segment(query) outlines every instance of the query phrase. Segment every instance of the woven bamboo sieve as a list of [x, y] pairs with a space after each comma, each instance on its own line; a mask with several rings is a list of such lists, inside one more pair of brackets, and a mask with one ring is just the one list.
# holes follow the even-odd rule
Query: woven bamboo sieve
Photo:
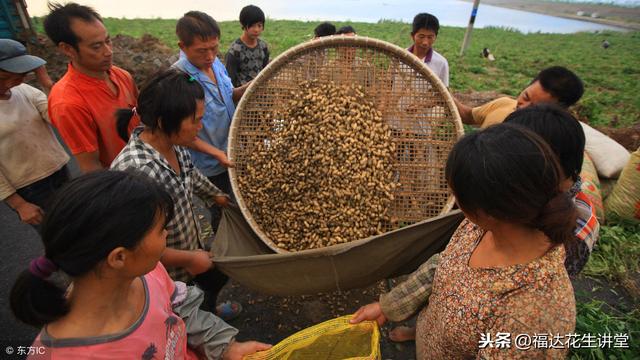
[[[252, 228], [265, 244], [278, 253], [289, 252], [278, 247], [252, 215], [251, 204], [246, 203], [238, 182], [252, 165], [248, 160], [259, 145], [269, 140], [269, 130], [284, 124], [275, 124], [272, 115], [287, 105], [291, 91], [299, 90], [302, 82], [316, 79], [320, 84], [332, 82], [338, 85], [358, 85], [373, 102], [391, 128], [396, 150], [393, 166], [394, 180], [401, 184], [393, 191], [394, 199], [386, 213], [393, 220], [384, 224], [383, 231], [388, 232], [450, 211], [454, 201], [448, 190], [444, 173], [444, 168], [448, 154], [457, 140], [463, 133], [462, 123], [452, 98], [445, 86], [425, 64], [408, 51], [385, 41], [359, 36], [330, 36], [298, 45], [281, 54], [260, 73], [249, 87], [238, 105], [230, 128], [228, 154], [235, 167], [229, 169], [232, 187], [241, 211]], [[277, 119], [281, 122], [288, 119]]]

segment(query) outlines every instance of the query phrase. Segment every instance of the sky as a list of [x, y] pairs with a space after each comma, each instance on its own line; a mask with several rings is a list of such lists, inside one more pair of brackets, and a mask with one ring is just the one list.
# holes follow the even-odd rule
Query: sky
[[[317, 0], [313, 1], [269, 0], [240, 1], [198, 0], [76, 0], [77, 2], [94, 7], [104, 17], [147, 18], [161, 18], [176, 19], [189, 10], [200, 10], [208, 13], [218, 20], [235, 20], [241, 8], [252, 3], [264, 9], [268, 17], [279, 19], [319, 20], [323, 19], [342, 20], [335, 17], [342, 15], [341, 18], [357, 21], [373, 9], [382, 7], [393, 8], [412, 5], [428, 12], [430, 7], [439, 7], [437, 3], [458, 2], [450, 0], [426, 0], [418, 1], [396, 0], [376, 0], [372, 1], [358, 0]], [[27, 0], [28, 10], [32, 16], [44, 16], [47, 12], [47, 0]], [[605, 0], [604, 2], [613, 2], [623, 4], [634, 4], [640, 6], [640, 0]], [[385, 18], [387, 11], [383, 11], [378, 14], [368, 14], [375, 22], [380, 18]], [[339, 12], [338, 9], [347, 9], [352, 10], [347, 13]]]

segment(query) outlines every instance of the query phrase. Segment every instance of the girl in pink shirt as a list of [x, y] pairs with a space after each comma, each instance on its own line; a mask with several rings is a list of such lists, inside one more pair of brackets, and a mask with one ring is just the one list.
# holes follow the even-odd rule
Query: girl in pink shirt
[[30, 358], [63, 359], [240, 359], [244, 356], [271, 346], [251, 341], [243, 343], [234, 341], [237, 330], [212, 314], [198, 309], [204, 297], [202, 291], [171, 280], [164, 268], [158, 261], [165, 248], [167, 234], [165, 227], [173, 215], [173, 205], [170, 195], [158, 184], [135, 172], [107, 171], [90, 173], [68, 183], [53, 199], [42, 228], [45, 255], [33, 260], [28, 269], [19, 276], [11, 292], [11, 309], [18, 319], [30, 325], [43, 327], [34, 342], [35, 354]]

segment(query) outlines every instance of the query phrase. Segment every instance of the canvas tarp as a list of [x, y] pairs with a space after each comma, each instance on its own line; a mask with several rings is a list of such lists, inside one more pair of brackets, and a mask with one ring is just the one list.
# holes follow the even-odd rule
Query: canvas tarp
[[220, 270], [242, 285], [262, 293], [282, 296], [311, 294], [364, 287], [383, 279], [410, 273], [416, 269], [432, 255], [444, 249], [451, 236], [463, 218], [462, 213], [458, 210], [393, 231], [377, 236], [324, 248], [281, 254], [276, 253], [264, 244], [247, 223], [239, 209], [235, 207], [225, 208], [212, 248], [216, 265]]

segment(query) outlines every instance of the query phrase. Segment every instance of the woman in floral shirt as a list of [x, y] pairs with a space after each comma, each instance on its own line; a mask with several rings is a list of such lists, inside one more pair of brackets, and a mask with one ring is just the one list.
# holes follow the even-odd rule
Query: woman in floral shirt
[[[502, 124], [466, 136], [456, 144], [449, 157], [446, 169], [447, 180], [466, 218], [453, 236], [445, 251], [440, 254], [434, 271], [424, 273], [433, 275], [433, 288], [414, 287], [415, 294], [431, 291], [428, 304], [418, 315], [416, 335], [417, 355], [419, 359], [499, 358], [564, 358], [566, 345], [562, 340], [575, 329], [575, 303], [572, 286], [564, 266], [565, 253], [563, 244], [573, 247], [576, 210], [571, 197], [559, 188], [564, 175], [556, 157], [546, 143], [538, 136], [522, 127]], [[353, 323], [370, 318], [382, 323], [388, 318], [379, 302], [362, 307], [354, 316]], [[533, 340], [546, 338], [545, 346], [536, 346]], [[435, 268], [430, 260], [423, 268]], [[516, 339], [523, 339], [525, 343], [516, 343]]]

